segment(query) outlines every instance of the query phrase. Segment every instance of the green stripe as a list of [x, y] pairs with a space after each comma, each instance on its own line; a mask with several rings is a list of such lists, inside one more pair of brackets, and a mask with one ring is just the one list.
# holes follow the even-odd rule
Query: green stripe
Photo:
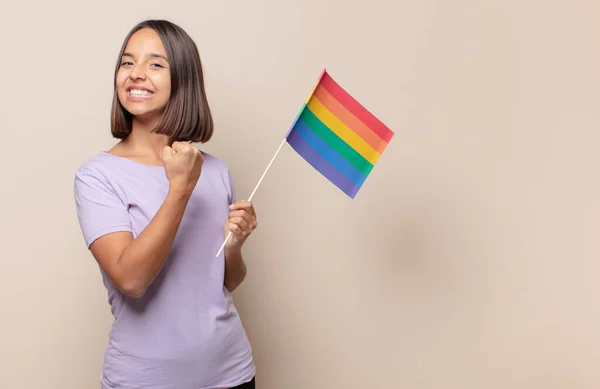
[[373, 168], [373, 165], [332, 131], [307, 107], [305, 107], [302, 112], [299, 119], [301, 120], [318, 136], [333, 149], [336, 151], [347, 160], [361, 172], [367, 176]]

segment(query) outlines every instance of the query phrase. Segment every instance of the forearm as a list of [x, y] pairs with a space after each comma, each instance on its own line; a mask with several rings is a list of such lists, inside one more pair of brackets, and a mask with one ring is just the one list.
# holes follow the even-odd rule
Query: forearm
[[231, 292], [232, 292], [242, 283], [246, 276], [247, 268], [242, 255], [241, 250], [225, 250], [225, 278], [224, 283], [226, 288]]
[[131, 291], [133, 295], [141, 296], [159, 273], [167, 258], [186, 208], [190, 196], [181, 191], [170, 190], [165, 200], [154, 217], [140, 235], [129, 244], [117, 261], [117, 267], [125, 288]]

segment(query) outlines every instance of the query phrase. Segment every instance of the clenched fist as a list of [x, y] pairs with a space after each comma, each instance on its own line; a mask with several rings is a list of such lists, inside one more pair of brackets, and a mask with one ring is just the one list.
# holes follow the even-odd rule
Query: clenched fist
[[184, 142], [174, 142], [171, 147], [165, 146], [163, 150], [163, 156], [164, 168], [172, 189], [180, 191], [186, 195], [191, 195], [200, 176], [203, 163], [203, 158], [201, 152], [196, 147]]

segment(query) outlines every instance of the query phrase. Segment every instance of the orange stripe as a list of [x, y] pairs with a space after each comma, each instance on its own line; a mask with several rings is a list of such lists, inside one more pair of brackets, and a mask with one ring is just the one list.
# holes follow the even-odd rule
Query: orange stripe
[[388, 143], [381, 139], [378, 135], [347, 109], [339, 102], [320, 84], [314, 91], [314, 95], [326, 108], [352, 131], [356, 133], [361, 138], [375, 150], [382, 154]]
[[369, 111], [356, 100], [345, 90], [326, 72], [321, 76], [320, 84], [339, 102], [376, 133], [378, 134], [380, 138], [387, 142], [390, 142], [395, 133], [391, 130]]

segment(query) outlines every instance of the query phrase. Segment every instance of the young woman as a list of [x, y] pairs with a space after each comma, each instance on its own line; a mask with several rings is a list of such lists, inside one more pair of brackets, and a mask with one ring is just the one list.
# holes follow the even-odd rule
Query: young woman
[[[208, 142], [213, 132], [213, 122], [205, 93], [201, 62], [195, 42], [181, 28], [167, 21], [150, 20], [135, 26], [123, 42], [115, 73], [111, 124], [113, 136], [121, 140], [111, 150], [97, 154], [85, 162], [76, 172], [74, 188], [75, 203], [84, 239], [100, 267], [114, 320], [104, 358], [101, 380], [102, 389], [179, 389], [254, 388], [255, 369], [250, 345], [230, 294], [245, 279], [246, 269], [241, 247], [257, 225], [255, 211], [250, 201], [236, 201], [229, 171], [225, 163], [189, 144]], [[229, 231], [233, 233], [220, 257], [215, 257]]]

